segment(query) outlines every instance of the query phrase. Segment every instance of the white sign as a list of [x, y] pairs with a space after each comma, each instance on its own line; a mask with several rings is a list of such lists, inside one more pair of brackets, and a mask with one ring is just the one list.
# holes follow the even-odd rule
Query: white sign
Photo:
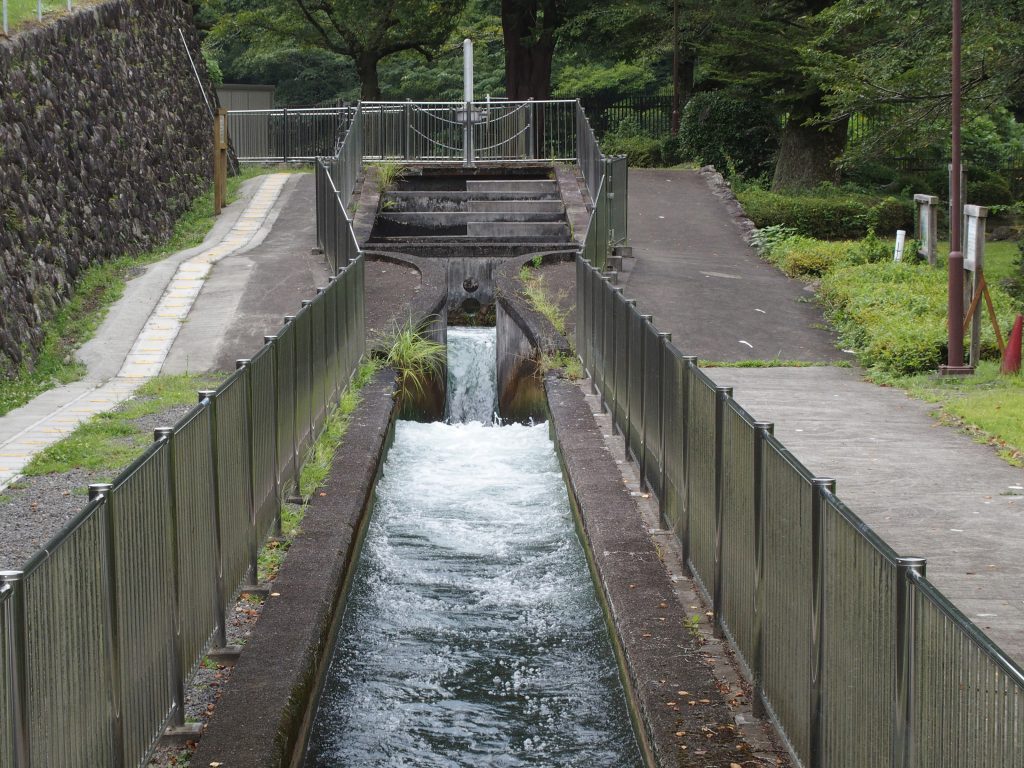
[[905, 246], [906, 234], [906, 230], [897, 230], [896, 235], [896, 240], [893, 260], [897, 263], [901, 262]]

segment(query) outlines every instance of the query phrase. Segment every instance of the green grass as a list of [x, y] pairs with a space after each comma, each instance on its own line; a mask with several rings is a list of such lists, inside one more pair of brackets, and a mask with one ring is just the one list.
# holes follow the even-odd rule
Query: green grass
[[1024, 466], [1024, 422], [1019, 415], [1024, 412], [1024, 375], [999, 375], [999, 363], [993, 362], [981, 362], [973, 376], [940, 377], [929, 372], [905, 377], [873, 377], [876, 382], [905, 389], [910, 395], [939, 405], [938, 417], [945, 423], [961, 427], [981, 442], [993, 445], [1004, 459], [1017, 466]]
[[441, 376], [446, 362], [446, 350], [444, 346], [423, 335], [423, 328], [412, 321], [411, 315], [406, 322], [401, 324], [396, 321], [381, 337], [375, 345], [375, 355], [397, 371], [402, 396], [422, 397], [432, 381]]
[[853, 366], [850, 362], [841, 360], [837, 361], [809, 361], [774, 359], [762, 360], [720, 361], [700, 361], [700, 368], [765, 368], [788, 367], [798, 368], [815, 367], [839, 367], [848, 368]]
[[[992, 241], [986, 243], [983, 264], [986, 280], [990, 285], [997, 284], [1000, 280], [1013, 276], [1015, 260], [1019, 254], [1017, 243], [1013, 241]], [[940, 241], [937, 245], [937, 251], [940, 263], [945, 266], [948, 257], [949, 249], [949, 241]]]
[[[91, 266], [79, 278], [72, 296], [43, 327], [45, 338], [39, 354], [32, 366], [23, 365], [14, 378], [0, 380], [0, 416], [26, 403], [41, 393], [57, 386], [78, 380], [85, 374], [85, 367], [74, 359], [74, 351], [92, 336], [103, 320], [109, 307], [123, 295], [126, 280], [139, 268], [164, 258], [171, 254], [200, 244], [214, 224], [212, 188], [195, 200], [189, 210], [179, 219], [171, 236], [166, 242], [142, 254], [124, 256]], [[240, 185], [248, 179], [270, 172], [265, 167], [245, 166], [240, 175], [228, 180], [228, 201], [236, 199]]]
[[523, 292], [532, 307], [538, 312], [548, 319], [559, 334], [565, 337], [566, 333], [565, 323], [568, 311], [560, 308], [559, 302], [565, 298], [564, 293], [552, 295], [547, 289], [543, 275], [538, 273], [528, 265], [524, 265], [520, 270], [519, 277], [523, 285]]
[[[8, 0], [8, 14], [10, 29], [12, 33], [23, 23], [37, 20], [37, 5], [36, 0]], [[42, 5], [43, 18], [44, 22], [49, 14], [55, 14], [66, 13], [67, 9], [66, 0], [43, 0]], [[86, 4], [78, 0], [72, 4], [76, 7]]]
[[538, 374], [542, 376], [548, 372], [554, 370], [560, 371], [565, 378], [575, 381], [585, 378], [582, 362], [574, 353], [561, 353], [542, 353], [539, 360]]
[[142, 385], [133, 397], [116, 410], [95, 415], [68, 436], [44, 449], [33, 457], [22, 473], [28, 476], [61, 473], [76, 469], [114, 473], [131, 463], [152, 440], [152, 433], [139, 428], [132, 422], [142, 417], [162, 412], [172, 407], [194, 403], [199, 389], [215, 385], [222, 376], [215, 374], [191, 375], [190, 374], [157, 377]]
[[[329, 415], [319, 438], [306, 454], [299, 474], [299, 488], [305, 504], [319, 491], [329, 474], [337, 451], [350, 424], [351, 416], [361, 401], [361, 391], [378, 369], [377, 363], [371, 360], [363, 363], [350, 384], [342, 395], [338, 405]], [[261, 549], [258, 558], [258, 581], [263, 582], [273, 580], [277, 576], [292, 541], [299, 532], [306, 506], [284, 505], [282, 509], [282, 539], [268, 541]]]

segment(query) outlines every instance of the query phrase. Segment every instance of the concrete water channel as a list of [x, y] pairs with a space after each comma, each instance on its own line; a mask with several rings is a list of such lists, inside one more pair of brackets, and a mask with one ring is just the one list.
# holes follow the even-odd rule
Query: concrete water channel
[[566, 490], [547, 424], [503, 424], [497, 417], [495, 329], [448, 329], [449, 420], [427, 423], [400, 420], [376, 492], [376, 501], [313, 724], [304, 765], [309, 768], [343, 765], [376, 766], [642, 766], [607, 628], [574, 524]]

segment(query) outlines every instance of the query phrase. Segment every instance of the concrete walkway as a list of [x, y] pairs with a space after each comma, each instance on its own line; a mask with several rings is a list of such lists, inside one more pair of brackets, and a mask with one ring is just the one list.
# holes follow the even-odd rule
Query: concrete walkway
[[[712, 368], [707, 371], [718, 384], [733, 386], [735, 398], [755, 417], [775, 422], [775, 434], [816, 475], [836, 478], [838, 496], [901, 554], [928, 557], [928, 577], [1019, 664], [1024, 665], [1024, 558], [1024, 471], [1004, 463], [993, 451], [956, 430], [939, 425], [930, 414], [933, 406], [863, 381], [858, 369], [830, 367], [796, 368]], [[674, 332], [674, 341], [684, 352], [712, 359], [771, 357], [827, 360], [838, 356], [826, 347], [830, 335], [808, 327], [817, 313], [813, 305], [792, 301], [804, 293], [802, 284], [788, 279], [766, 264], [756, 264], [721, 202], [711, 194], [703, 178], [693, 172], [637, 171], [630, 174], [631, 240], [638, 257], [625, 291], [663, 328]], [[738, 336], [754, 343], [752, 355], [732, 355]], [[732, 278], [707, 277], [706, 272], [730, 273]]]
[[121, 299], [110, 310], [94, 337], [80, 349], [78, 355], [88, 369], [81, 381], [50, 390], [0, 418], [0, 491], [13, 481], [36, 453], [72, 432], [80, 423], [130, 397], [141, 384], [159, 373], [213, 266], [220, 260], [256, 247], [266, 238], [276, 212], [275, 204], [289, 178], [288, 174], [274, 174], [247, 182], [238, 201], [227, 207], [201, 246], [175, 254], [148, 268], [143, 275], [129, 282]]

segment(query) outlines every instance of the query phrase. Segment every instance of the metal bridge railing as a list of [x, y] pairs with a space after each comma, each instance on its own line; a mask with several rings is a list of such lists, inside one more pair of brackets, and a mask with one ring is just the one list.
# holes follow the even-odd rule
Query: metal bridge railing
[[318, 245], [324, 252], [329, 262], [336, 270], [352, 262], [359, 254], [359, 247], [346, 206], [352, 195], [362, 170], [364, 137], [363, 128], [365, 119], [361, 104], [354, 108], [348, 132], [332, 157], [319, 157], [315, 165], [316, 215], [317, 239]]
[[924, 560], [900, 557], [836, 496], [833, 481], [813, 476], [772, 433], [772, 425], [755, 420], [736, 403], [729, 388], [719, 386], [614, 285], [613, 276], [602, 269], [606, 174], [600, 183], [584, 256], [577, 261], [577, 350], [632, 457], [637, 461], [644, 484], [658, 499], [663, 518], [679, 538], [687, 565], [713, 606], [715, 627], [732, 641], [755, 689], [755, 704], [775, 721], [800, 765], [834, 768], [1024, 766], [1024, 672], [924, 578]]
[[292, 108], [261, 110], [229, 110], [228, 115], [228, 130], [236, 155], [241, 162], [313, 162], [317, 157], [334, 155], [349, 127], [355, 111], [355, 107], [342, 106], [323, 108]]
[[215, 390], [199, 392], [200, 402], [172, 428], [157, 430], [152, 446], [109, 485], [91, 486], [89, 504], [20, 571], [0, 571], [0, 768], [143, 765], [166, 725], [183, 725], [185, 686], [208, 649], [225, 646], [226, 611], [243, 585], [255, 581], [259, 546], [271, 532], [279, 531], [282, 490], [296, 482], [303, 450], [317, 438], [330, 407], [350, 380], [365, 350], [363, 259], [357, 252], [295, 317], [290, 317], [251, 360], [240, 360], [236, 371]]

